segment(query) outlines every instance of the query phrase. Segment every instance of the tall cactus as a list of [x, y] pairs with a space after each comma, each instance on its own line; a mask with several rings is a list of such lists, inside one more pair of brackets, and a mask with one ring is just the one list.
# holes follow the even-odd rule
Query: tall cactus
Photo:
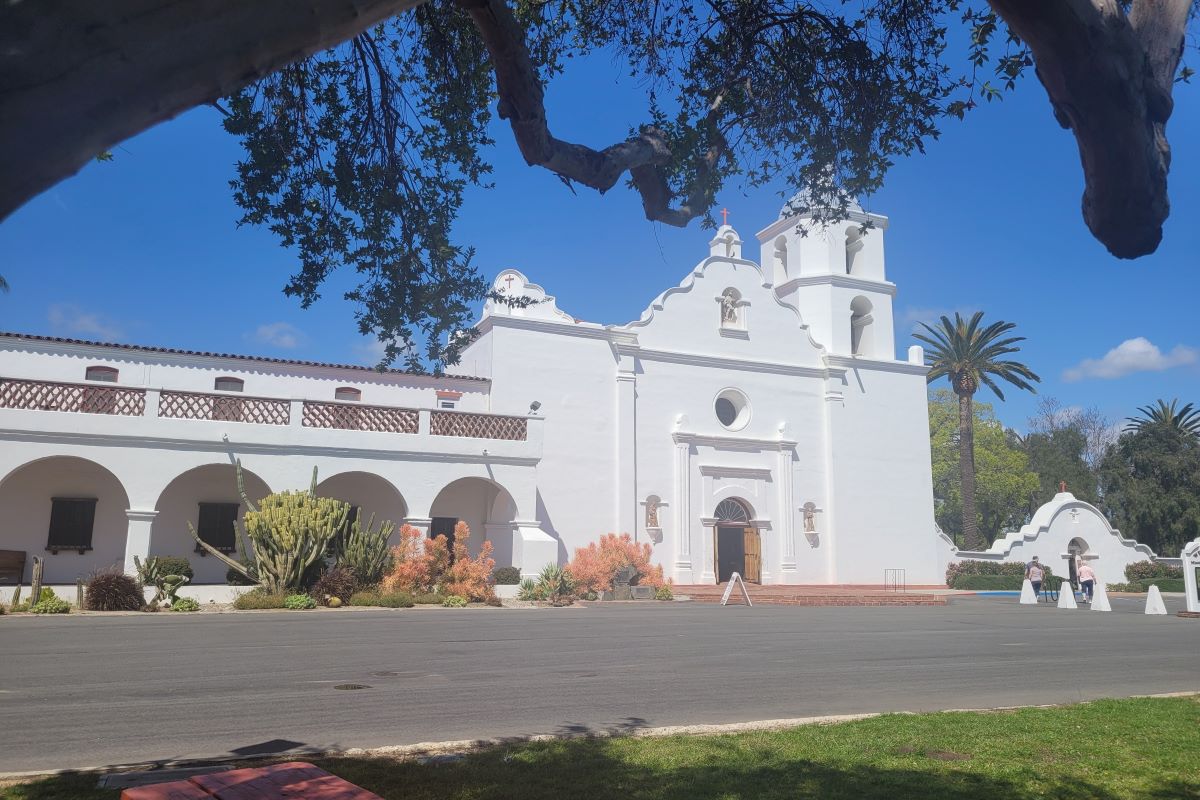
[[375, 522], [375, 514], [371, 515], [365, 526], [360, 524], [360, 519], [354, 520], [345, 536], [335, 539], [335, 552], [337, 564], [350, 570], [355, 576], [360, 586], [376, 585], [390, 568], [393, 557], [387, 542], [395, 529], [393, 521], [383, 520], [376, 529]]
[[177, 594], [178, 589], [190, 582], [189, 578], [183, 575], [165, 574], [158, 559], [152, 556], [142, 563], [136, 554], [133, 558], [139, 579], [144, 586], [149, 585], [155, 587], [156, 593], [150, 602], [156, 604], [165, 601], [169, 606], [178, 599]]
[[187, 525], [193, 537], [201, 547], [250, 580], [258, 582], [269, 592], [276, 593], [298, 588], [305, 571], [324, 556], [329, 543], [338, 532], [344, 528], [350, 507], [347, 502], [316, 496], [317, 472], [315, 466], [309, 491], [287, 491], [268, 495], [256, 506], [246, 494], [240, 459], [237, 463], [237, 486], [247, 509], [242, 523], [236, 523], [239, 536], [246, 544], [240, 546], [244, 554], [244, 563], [231, 558], [200, 539], [190, 521]]

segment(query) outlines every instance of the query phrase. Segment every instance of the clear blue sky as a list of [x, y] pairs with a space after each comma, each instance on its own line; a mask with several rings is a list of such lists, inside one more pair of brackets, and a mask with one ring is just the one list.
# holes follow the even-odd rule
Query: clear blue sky
[[[1081, 174], [1073, 138], [1055, 124], [1043, 91], [1031, 74], [1008, 99], [946, 124], [943, 136], [920, 154], [895, 165], [884, 190], [863, 203], [892, 220], [887, 236], [888, 277], [896, 283], [897, 350], [904, 352], [915, 320], [930, 320], [940, 313], [983, 309], [989, 318], [1011, 319], [1028, 339], [1021, 357], [1044, 377], [1040, 390], [1069, 405], [1096, 406], [1117, 420], [1159, 397], [1200, 400], [1200, 337], [1190, 311], [1200, 285], [1200, 86], [1177, 85], [1175, 114], [1168, 128], [1174, 154], [1171, 180], [1172, 213], [1158, 253], [1132, 263], [1113, 259], [1087, 232], [1080, 215]], [[121, 145], [110, 163], [96, 163], [31, 202], [0, 226], [0, 268], [13, 290], [0, 298], [0, 329], [186, 348], [373, 364], [376, 350], [356, 332], [351, 306], [340, 298], [353, 276], [335, 276], [320, 303], [306, 312], [280, 292], [296, 263], [265, 229], [241, 228], [228, 184], [241, 151], [237, 141], [222, 130], [217, 111], [199, 108]], [[495, 188], [470, 193], [459, 223], [460, 240], [477, 248], [477, 264], [489, 278], [505, 267], [517, 267], [558, 297], [559, 307], [582, 319], [605, 323], [629, 322], [662, 289], [678, 282], [704, 254], [709, 234], [696, 223], [684, 231], [644, 221], [637, 196], [620, 185], [604, 197], [582, 189], [574, 196], [554, 175], [524, 166], [505, 126], [495, 128]], [[643, 92], [605, 57], [591, 58], [549, 88], [547, 102], [556, 135], [602, 147], [645, 119]], [[719, 197], [744, 240], [775, 219], [785, 187], [748, 191], [732, 185]], [[1022, 429], [1036, 398], [1014, 390], [998, 408], [1003, 421]]]

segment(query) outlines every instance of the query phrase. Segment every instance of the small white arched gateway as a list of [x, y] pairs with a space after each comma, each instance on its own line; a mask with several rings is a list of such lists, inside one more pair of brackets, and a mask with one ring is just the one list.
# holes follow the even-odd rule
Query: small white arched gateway
[[[1121, 535], [1097, 508], [1076, 498], [1069, 492], [1063, 491], [1037, 509], [1029, 523], [997, 540], [985, 551], [964, 551], [950, 545], [946, 550], [946, 563], [969, 560], [1026, 563], [1036, 556], [1056, 574], [1065, 577], [1069, 574], [1069, 563], [1077, 555], [1090, 563], [1100, 581], [1106, 584], [1125, 582], [1125, 568], [1131, 564], [1147, 560], [1176, 565], [1180, 559], [1158, 557], [1150, 547]], [[949, 538], [943, 534], [943, 540], [949, 543]]]

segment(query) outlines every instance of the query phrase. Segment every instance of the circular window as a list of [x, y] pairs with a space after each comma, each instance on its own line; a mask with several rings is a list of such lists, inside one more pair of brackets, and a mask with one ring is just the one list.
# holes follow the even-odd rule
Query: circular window
[[714, 412], [719, 422], [726, 428], [732, 430], [740, 430], [748, 423], [750, 415], [749, 403], [745, 395], [735, 389], [726, 389], [719, 394], [714, 403]]

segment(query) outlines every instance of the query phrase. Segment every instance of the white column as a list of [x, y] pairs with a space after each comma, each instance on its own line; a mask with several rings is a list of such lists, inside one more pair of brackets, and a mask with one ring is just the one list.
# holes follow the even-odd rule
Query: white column
[[303, 411], [304, 401], [301, 399], [290, 399], [289, 426], [294, 428], [303, 427]]
[[145, 392], [145, 407], [144, 416], [148, 418], [157, 418], [161, 391], [158, 389], [152, 389], [148, 388]]
[[675, 581], [684, 585], [694, 583], [694, 572], [691, 552], [692, 522], [690, 503], [690, 443], [686, 441], [676, 441], [675, 450], [675, 495], [671, 519], [673, 524], [676, 555], [674, 574]]
[[619, 533], [628, 533], [638, 540], [637, 510], [638, 506], [637, 496], [636, 409], [636, 376], [634, 372], [634, 357], [622, 356], [617, 366], [616, 385], [616, 451], [615, 455], [616, 473], [616, 499], [615, 530]]
[[127, 509], [126, 513], [127, 519], [127, 534], [124, 564], [124, 572], [130, 575], [137, 575], [137, 569], [134, 559], [135, 555], [144, 563], [149, 554], [152, 524], [158, 513], [156, 510]]
[[[792, 466], [792, 446], [781, 442], [778, 463], [778, 494], [779, 534], [782, 544], [781, 572], [786, 573], [794, 573], [796, 569], [795, 521], [794, 492], [794, 476]], [[785, 574], [783, 582], [789, 582]]]

